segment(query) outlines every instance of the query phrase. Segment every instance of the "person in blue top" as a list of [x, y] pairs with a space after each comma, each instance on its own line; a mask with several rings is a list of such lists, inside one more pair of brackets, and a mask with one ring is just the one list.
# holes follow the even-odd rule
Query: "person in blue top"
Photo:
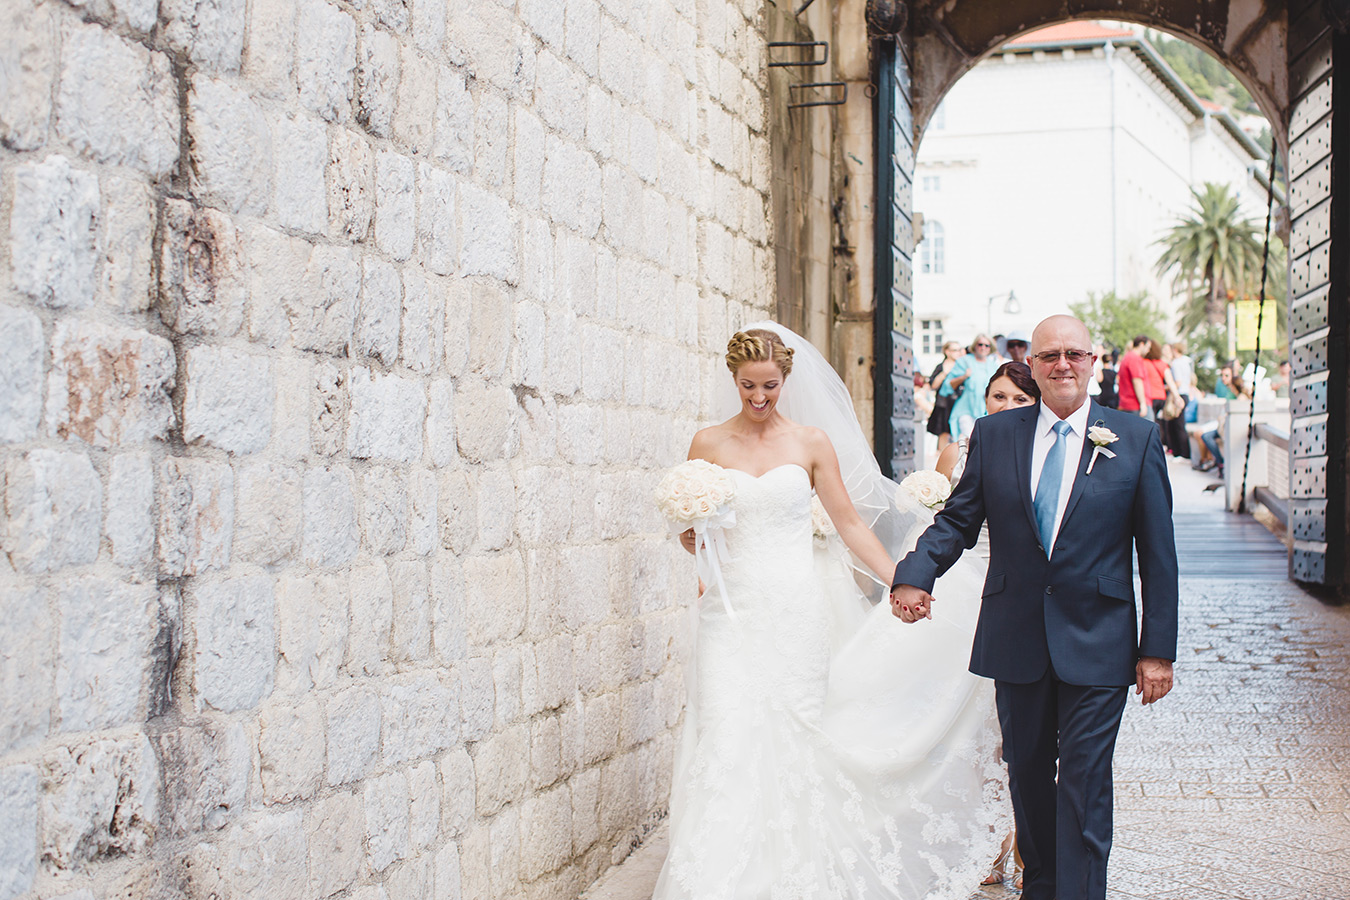
[[970, 352], [957, 361], [945, 380], [939, 392], [941, 396], [955, 396], [960, 392], [951, 409], [949, 418], [953, 440], [970, 433], [974, 420], [986, 415], [984, 396], [989, 382], [999, 365], [999, 360], [993, 353], [994, 343], [988, 336], [981, 334], [976, 337]]

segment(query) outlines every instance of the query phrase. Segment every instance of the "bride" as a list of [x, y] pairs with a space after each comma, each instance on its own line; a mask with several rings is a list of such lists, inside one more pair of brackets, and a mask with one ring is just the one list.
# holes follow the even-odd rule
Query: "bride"
[[[721, 584], [725, 602], [701, 601], [685, 719], [672, 790], [670, 848], [653, 900], [840, 900], [858, 898], [965, 900], [976, 890], [1009, 825], [991, 688], [965, 669], [980, 596], [982, 566], [960, 562], [942, 580], [944, 603], [933, 630], [906, 629], [882, 602], [896, 555], [904, 553], [932, 519], [932, 512], [880, 474], [841, 380], [808, 342], [779, 325], [764, 323], [733, 335], [725, 358], [737, 393], [726, 398], [732, 417], [695, 435], [688, 455], [726, 468], [734, 482], [735, 525], [726, 528]], [[813, 527], [813, 493], [834, 527]], [[695, 537], [688, 531], [681, 538], [692, 553]]]

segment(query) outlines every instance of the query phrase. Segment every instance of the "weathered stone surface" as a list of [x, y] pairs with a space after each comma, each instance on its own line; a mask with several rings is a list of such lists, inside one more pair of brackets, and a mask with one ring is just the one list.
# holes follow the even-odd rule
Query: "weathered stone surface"
[[[505, 373], [514, 339], [522, 349], [536, 342], [536, 337], [523, 329], [513, 335], [510, 297], [492, 284], [475, 284], [471, 293], [471, 312], [469, 342], [469, 363], [471, 370], [489, 377], [499, 377]], [[541, 338], [536, 344], [542, 348], [543, 342]]]
[[[53, 623], [43, 591], [39, 589], [7, 587], [8, 598], [6, 615], [0, 618], [0, 683], [6, 687], [0, 694], [0, 754], [23, 749], [45, 738], [49, 727], [51, 700], [51, 680]], [[0, 848], [4, 848], [4, 838], [0, 838]], [[0, 849], [0, 860], [4, 858], [4, 851]]]
[[467, 182], [460, 182], [459, 206], [462, 228], [460, 235], [460, 270], [463, 275], [487, 275], [508, 282], [516, 282], [519, 266], [516, 238], [518, 229], [518, 216], [508, 203], [497, 195], [488, 193]]
[[152, 663], [151, 642], [157, 628], [158, 598], [154, 584], [140, 585], [91, 577], [68, 580], [56, 589], [55, 598], [60, 618], [59, 651], [56, 684], [61, 731], [91, 731], [129, 724], [143, 717], [148, 672]]
[[414, 469], [409, 476], [409, 487], [410, 509], [408, 529], [408, 550], [421, 557], [428, 557], [434, 554], [438, 544], [438, 501], [439, 485], [435, 474], [427, 469]]
[[[201, 74], [193, 78], [188, 96], [188, 129], [192, 151], [192, 183], [196, 194], [206, 202], [234, 213], [261, 214], [267, 210], [272, 189], [273, 155], [272, 137], [262, 111], [248, 94], [231, 84]], [[239, 152], [239, 147], [247, 147], [249, 152]]]
[[124, 40], [100, 25], [70, 24], [64, 29], [61, 80], [56, 99], [56, 130], [74, 149], [104, 163], [133, 167], [157, 178], [169, 174], [177, 161], [179, 150], [179, 117], [177, 87], [168, 56]]
[[45, 345], [40, 320], [31, 312], [14, 306], [0, 305], [0, 444], [27, 440], [36, 434], [42, 406], [42, 370]]
[[418, 242], [423, 260], [428, 270], [439, 275], [453, 275], [458, 255], [458, 226], [456, 212], [456, 184], [453, 176], [447, 171], [423, 162], [418, 164], [419, 198]]
[[440, 786], [435, 762], [428, 760], [411, 768], [408, 773], [411, 802], [410, 807], [410, 843], [415, 854], [432, 848], [440, 830]]
[[287, 304], [287, 313], [291, 321], [292, 337], [297, 348], [332, 354], [343, 354], [351, 341], [356, 296], [361, 284], [361, 265], [350, 247], [320, 245], [315, 247], [304, 275], [303, 291]]
[[60, 747], [47, 755], [42, 761], [43, 801], [42, 854], [59, 868], [66, 869], [99, 857], [134, 853], [144, 848], [155, 834], [159, 815], [159, 765], [148, 739], [143, 734], [127, 740], [102, 740], [77, 748]]
[[374, 136], [387, 138], [391, 136], [400, 72], [399, 45], [393, 34], [366, 23], [361, 29], [357, 73], [357, 120]]
[[495, 688], [491, 660], [483, 656], [475, 656], [463, 662], [460, 667], [461, 679], [461, 736], [467, 743], [480, 741], [491, 733], [494, 722]]
[[247, 332], [250, 339], [271, 348], [285, 347], [291, 340], [291, 325], [287, 310], [310, 301], [302, 296], [305, 290], [304, 273], [309, 263], [312, 247], [302, 239], [290, 236], [260, 223], [251, 223], [244, 232], [245, 254], [247, 261]]
[[0, 13], [0, 58], [8, 61], [6, 77], [0, 84], [0, 142], [16, 150], [34, 150], [45, 144], [51, 111], [51, 96], [57, 56], [57, 31], [51, 7], [25, 3], [9, 3]]
[[316, 364], [311, 356], [283, 357], [274, 360], [273, 367], [276, 395], [273, 411], [272, 435], [268, 448], [277, 458], [298, 459], [308, 454], [310, 447], [311, 398]]
[[499, 726], [510, 724], [519, 720], [521, 716], [522, 682], [522, 654], [520, 648], [512, 646], [497, 649], [492, 658], [496, 719]]
[[521, 848], [522, 878], [532, 880], [545, 873], [556, 870], [570, 859], [572, 847], [571, 823], [572, 813], [569, 793], [566, 788], [559, 788], [528, 798], [521, 808]]
[[163, 225], [164, 235], [160, 255], [159, 287], [161, 319], [179, 333], [228, 336], [237, 332], [243, 322], [248, 290], [242, 242], [231, 220], [214, 209], [196, 208], [184, 201], [169, 198], [164, 205]]
[[30, 765], [15, 765], [0, 770], [0, 898], [11, 900], [25, 894], [31, 887], [35, 878], [38, 848], [38, 814], [39, 802], [37, 769]]
[[388, 564], [393, 589], [393, 658], [396, 663], [416, 662], [428, 658], [430, 638], [430, 602], [427, 564], [421, 560], [397, 560]]
[[520, 798], [525, 789], [529, 773], [529, 725], [521, 724], [498, 732], [479, 744], [474, 759], [476, 782], [477, 810], [479, 816], [490, 816], [497, 812], [506, 804]]
[[305, 561], [311, 566], [335, 566], [351, 561], [359, 546], [354, 493], [351, 473], [344, 469], [310, 469], [305, 474], [303, 490], [304, 521], [302, 546]]
[[458, 447], [455, 434], [455, 398], [453, 381], [448, 378], [431, 379], [428, 385], [428, 410], [426, 427], [428, 450], [433, 466], [444, 467], [451, 465], [458, 460]]
[[468, 377], [461, 379], [455, 401], [456, 428], [458, 447], [464, 458], [472, 462], [481, 462], [513, 457], [517, 445], [518, 435], [516, 420], [519, 407], [511, 390], [504, 386], [491, 384], [477, 378]]
[[432, 62], [420, 55], [414, 47], [404, 44], [401, 48], [401, 69], [402, 75], [398, 90], [397, 103], [393, 124], [394, 135], [399, 144], [415, 155], [424, 156], [430, 153], [433, 147], [434, 123], [436, 112], [436, 96], [430, 85], [434, 84], [436, 77], [436, 67]]
[[521, 28], [509, 10], [499, 5], [467, 5], [451, 4], [448, 25], [447, 44], [466, 58], [475, 74], [514, 97], [522, 99], [528, 98], [533, 89], [535, 74], [535, 52], [533, 38]]
[[270, 362], [267, 357], [250, 355], [223, 347], [201, 346], [188, 351], [186, 363], [186, 390], [183, 405], [183, 439], [188, 444], [200, 442], [237, 454], [257, 453], [265, 448], [271, 436], [272, 410], [275, 391]]
[[362, 528], [367, 549], [375, 555], [391, 555], [404, 549], [406, 542], [409, 502], [406, 483], [402, 474], [394, 469], [386, 467], [376, 467], [367, 471], [362, 478]]
[[328, 218], [325, 170], [328, 159], [327, 131], [323, 123], [306, 116], [273, 118], [271, 130], [276, 147], [283, 148], [275, 156], [274, 186], [272, 204], [277, 221], [283, 226], [313, 235], [323, 235], [327, 229]]
[[352, 457], [385, 459], [406, 462], [420, 458], [427, 401], [426, 394], [418, 382], [398, 376], [373, 374], [365, 367], [351, 369], [349, 386], [351, 405], [348, 450]]
[[196, 602], [195, 633], [196, 688], [201, 702], [224, 712], [254, 708], [271, 690], [274, 678], [276, 633], [274, 593], [271, 579], [264, 576], [248, 576], [199, 585], [192, 592]]
[[415, 169], [412, 159], [390, 151], [376, 151], [376, 191], [375, 236], [377, 247], [393, 259], [400, 261], [408, 259], [413, 252], [416, 229], [414, 178]]
[[302, 493], [300, 476], [295, 470], [268, 462], [259, 462], [240, 467], [237, 477], [236, 520], [237, 524], [234, 554], [238, 560], [263, 565], [274, 565], [292, 558], [298, 549], [302, 516]]
[[251, 742], [241, 723], [208, 720], [197, 727], [182, 728], [162, 734], [156, 740], [164, 769], [178, 775], [166, 783], [164, 820], [171, 835], [184, 835], [222, 828], [233, 814], [244, 808], [253, 761]]
[[477, 535], [477, 509], [473, 484], [465, 470], [444, 472], [441, 478], [438, 511], [442, 547], [460, 554], [471, 546]]
[[22, 572], [38, 573], [56, 571], [68, 566], [92, 563], [97, 556], [102, 512], [102, 485], [87, 456], [38, 448], [20, 457], [9, 458], [5, 464], [4, 522], [0, 524], [0, 541], [14, 568]]
[[362, 624], [350, 634], [344, 668], [351, 676], [381, 674], [390, 668], [390, 639], [393, 615], [393, 589], [386, 566], [381, 561], [370, 565], [356, 567], [351, 570], [350, 593], [352, 620]]
[[277, 699], [265, 706], [259, 718], [259, 746], [261, 779], [266, 802], [283, 803], [312, 796], [323, 783], [324, 749], [322, 738], [324, 731], [324, 711], [312, 694], [298, 699]]
[[312, 389], [316, 396], [311, 408], [311, 445], [314, 453], [325, 456], [331, 456], [343, 451], [348, 426], [349, 400], [346, 388], [346, 371], [328, 363], [322, 363], [316, 367]]
[[349, 599], [348, 580], [342, 576], [286, 573], [279, 578], [277, 588], [278, 647], [280, 655], [277, 677], [278, 690], [292, 695], [316, 688], [323, 689], [336, 684], [346, 648], [349, 624]]
[[249, 4], [246, 45], [242, 66], [243, 73], [258, 91], [270, 97], [283, 100], [294, 94], [294, 52], [297, 9], [296, 0], [256, 0]]
[[446, 27], [447, 0], [419, 0], [413, 4], [411, 16], [411, 32], [416, 46], [424, 53], [433, 56], [443, 53], [443, 44]]
[[513, 536], [516, 507], [515, 487], [510, 470], [504, 467], [492, 467], [481, 473], [478, 480], [478, 506], [479, 538], [485, 549], [495, 550], [505, 548]]
[[350, 118], [356, 66], [356, 26], [352, 18], [325, 0], [298, 0], [296, 60], [295, 70], [301, 104], [331, 122], [346, 122]]
[[271, 900], [305, 900], [308, 891], [307, 854], [302, 812], [296, 809], [252, 818], [235, 825], [214, 843], [200, 843], [191, 851], [186, 868], [190, 873], [189, 890], [193, 895], [205, 897], [265, 897]]
[[364, 813], [360, 797], [350, 793], [341, 792], [312, 804], [306, 811], [305, 829], [308, 843], [311, 892], [321, 900], [343, 890], [355, 882], [360, 873], [363, 861]]
[[100, 245], [102, 252], [102, 264], [97, 283], [98, 299], [104, 305], [119, 312], [139, 312], [149, 308], [153, 301], [151, 288], [153, 247], [155, 220], [154, 198], [148, 185], [141, 181], [109, 175], [102, 179], [103, 190]]
[[382, 706], [384, 761], [387, 766], [394, 767], [413, 760], [426, 759], [457, 742], [459, 735], [459, 699], [432, 672], [424, 672], [401, 680], [388, 687], [384, 694]]
[[453, 555], [446, 554], [437, 560], [431, 572], [432, 634], [435, 657], [439, 664], [449, 666], [467, 655], [467, 643], [465, 631], [465, 589], [463, 571], [459, 560]]
[[100, 202], [97, 179], [93, 174], [75, 169], [63, 155], [52, 155], [39, 162], [16, 166], [13, 171], [13, 203], [10, 221], [10, 252], [14, 287], [42, 305], [57, 308], [84, 308], [93, 302], [97, 259], [97, 237]]
[[143, 331], [112, 326], [74, 318], [60, 322], [52, 338], [52, 366], [47, 379], [47, 429], [52, 436], [105, 448], [165, 437], [174, 417], [169, 393], [174, 386], [175, 366], [173, 346], [166, 340]]
[[234, 526], [234, 497], [232, 472], [226, 465], [201, 459], [169, 458], [162, 462], [159, 487], [159, 558], [165, 574], [191, 575], [228, 565]]
[[406, 777], [400, 772], [396, 772], [368, 780], [365, 785], [364, 800], [366, 819], [366, 834], [369, 864], [376, 872], [382, 872], [393, 862], [407, 857], [409, 850], [409, 791]]
[[400, 324], [402, 304], [402, 288], [398, 270], [390, 264], [373, 256], [366, 256], [363, 262], [363, 273], [353, 338], [353, 351], [359, 355], [373, 358], [388, 366], [392, 366], [398, 357]]
[[467, 87], [464, 75], [453, 69], [443, 66], [438, 69], [437, 86], [437, 109], [434, 126], [433, 145], [434, 156], [456, 173], [467, 174], [473, 169], [474, 100]]
[[511, 552], [493, 556], [474, 556], [465, 560], [464, 569], [467, 594], [466, 603], [469, 641], [472, 647], [482, 647], [497, 641], [510, 640], [521, 633], [525, 622], [526, 588], [524, 568], [518, 553]]
[[331, 236], [342, 241], [359, 241], [366, 237], [373, 217], [375, 200], [374, 181], [374, 154], [368, 142], [356, 132], [345, 129], [335, 129], [330, 142], [328, 172], [328, 204]]
[[403, 272], [403, 309], [400, 356], [405, 366], [420, 374], [431, 374], [440, 367], [444, 322], [443, 295], [438, 282], [431, 289], [422, 274], [413, 268]]
[[327, 783], [331, 785], [343, 784], [363, 778], [371, 770], [380, 752], [381, 714], [379, 698], [372, 692], [363, 688], [352, 688], [332, 697], [326, 707], [327, 729]]
[[246, 21], [245, 12], [246, 0], [160, 0], [160, 11], [165, 22], [164, 35], [171, 47], [183, 53], [203, 70], [230, 73], [239, 71], [243, 47]]
[[439, 771], [442, 790], [440, 807], [442, 816], [441, 831], [451, 835], [460, 835], [473, 820], [476, 807], [475, 793], [476, 787], [472, 760], [463, 746], [457, 746], [440, 757]]

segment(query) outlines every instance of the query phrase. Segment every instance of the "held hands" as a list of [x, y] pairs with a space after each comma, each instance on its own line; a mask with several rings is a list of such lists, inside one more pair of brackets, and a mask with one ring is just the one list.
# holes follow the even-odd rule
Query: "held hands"
[[893, 614], [904, 622], [913, 623], [922, 618], [932, 619], [932, 604], [935, 600], [928, 592], [914, 586], [901, 584], [894, 587], [890, 596], [890, 600]]
[[690, 554], [694, 554], [696, 549], [696, 535], [692, 528], [681, 533], [679, 537], [682, 545]]
[[1142, 657], [1136, 665], [1136, 694], [1142, 694], [1141, 703], [1147, 705], [1162, 699], [1173, 687], [1173, 661], [1164, 659], [1151, 657]]

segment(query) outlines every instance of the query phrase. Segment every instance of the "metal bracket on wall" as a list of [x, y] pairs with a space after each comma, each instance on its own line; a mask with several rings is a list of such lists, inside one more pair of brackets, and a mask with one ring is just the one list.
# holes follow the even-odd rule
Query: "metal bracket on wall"
[[832, 99], [795, 102], [788, 103], [787, 107], [790, 109], [821, 106], [842, 106], [847, 102], [848, 87], [845, 81], [829, 81], [827, 82], [817, 82], [793, 84], [789, 85], [790, 97], [793, 91], [816, 88], [827, 88], [836, 87], [841, 89], [839, 95]]
[[811, 6], [814, 0], [804, 0], [800, 7], [797, 8], [794, 14], [794, 17], [798, 17]]
[[[825, 41], [781, 41], [779, 42], [769, 42], [767, 45], [771, 52], [775, 48], [789, 47], [800, 48], [810, 48], [810, 59], [769, 61], [768, 67], [809, 67], [827, 65], [829, 58], [829, 43]], [[823, 56], [817, 60], [815, 56], [815, 47], [824, 47]]]

